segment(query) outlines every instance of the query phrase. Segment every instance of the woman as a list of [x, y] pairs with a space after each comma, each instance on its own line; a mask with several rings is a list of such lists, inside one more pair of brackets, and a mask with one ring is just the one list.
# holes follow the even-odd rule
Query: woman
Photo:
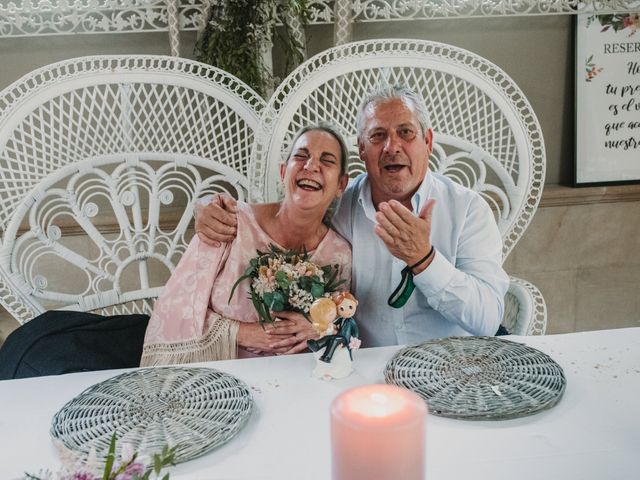
[[308, 251], [311, 261], [319, 265], [336, 264], [340, 265], [340, 276], [350, 283], [351, 253], [349, 244], [328, 227], [323, 220], [332, 202], [341, 195], [347, 184], [346, 165], [348, 154], [344, 140], [333, 128], [326, 125], [304, 127], [296, 136], [290, 154], [280, 170], [285, 192], [283, 202], [267, 204], [249, 204], [238, 202], [238, 235], [233, 242], [217, 247], [207, 245], [194, 237], [155, 305], [146, 333], [141, 366], [160, 365], [247, 357], [262, 354], [292, 353], [306, 348], [306, 340], [317, 336], [310, 323], [296, 317], [285, 321], [290, 323], [287, 335], [277, 335], [271, 326], [264, 327], [258, 323], [258, 315], [249, 297], [250, 280], [243, 281], [229, 301], [230, 288], [244, 272], [257, 250], [266, 251], [271, 243], [283, 250]]

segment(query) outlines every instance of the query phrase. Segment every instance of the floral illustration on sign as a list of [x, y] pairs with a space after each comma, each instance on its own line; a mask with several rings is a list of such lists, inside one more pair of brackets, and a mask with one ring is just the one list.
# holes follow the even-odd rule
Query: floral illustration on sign
[[620, 13], [604, 15], [595, 15], [588, 18], [587, 23], [587, 28], [596, 18], [602, 27], [601, 33], [613, 29], [615, 33], [629, 28], [629, 36], [633, 36], [640, 27], [640, 13], [636, 12], [637, 13]]
[[597, 67], [593, 61], [593, 54], [585, 61], [586, 76], [585, 78], [586, 82], [590, 82], [596, 75], [603, 71], [603, 68]]

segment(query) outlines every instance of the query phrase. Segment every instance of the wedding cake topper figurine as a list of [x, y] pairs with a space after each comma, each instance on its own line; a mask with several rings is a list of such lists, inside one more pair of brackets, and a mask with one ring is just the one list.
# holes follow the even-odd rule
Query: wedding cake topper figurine
[[328, 380], [332, 378], [342, 378], [348, 376], [351, 372], [352, 350], [358, 349], [361, 343], [357, 325], [354, 317], [358, 302], [350, 292], [338, 292], [330, 299], [325, 297], [317, 299], [311, 306], [309, 311], [315, 330], [325, 335], [317, 340], [311, 340], [307, 342], [309, 348], [316, 356], [316, 367], [313, 372], [314, 376]]

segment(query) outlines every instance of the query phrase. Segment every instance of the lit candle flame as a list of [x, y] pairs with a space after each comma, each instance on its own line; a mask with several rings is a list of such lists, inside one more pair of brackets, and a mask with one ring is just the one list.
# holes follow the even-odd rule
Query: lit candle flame
[[383, 417], [391, 415], [403, 409], [404, 401], [402, 397], [394, 396], [390, 396], [384, 392], [370, 391], [366, 391], [359, 395], [355, 395], [350, 399], [350, 408], [364, 415], [372, 417]]

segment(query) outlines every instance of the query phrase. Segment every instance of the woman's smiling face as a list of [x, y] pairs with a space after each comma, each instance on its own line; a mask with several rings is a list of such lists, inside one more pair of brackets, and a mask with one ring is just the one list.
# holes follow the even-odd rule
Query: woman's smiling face
[[285, 184], [285, 199], [290, 201], [302, 208], [322, 208], [323, 215], [326, 210], [334, 199], [340, 196], [347, 184], [347, 175], [342, 173], [340, 144], [334, 136], [324, 130], [310, 130], [301, 135], [295, 142], [286, 164], [281, 165], [281, 177]]

